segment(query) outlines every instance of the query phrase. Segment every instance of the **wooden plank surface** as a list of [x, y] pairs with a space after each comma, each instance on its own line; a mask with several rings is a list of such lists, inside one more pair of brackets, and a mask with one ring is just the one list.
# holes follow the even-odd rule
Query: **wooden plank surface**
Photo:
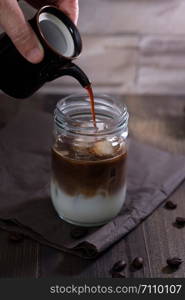
[[[27, 239], [18, 245], [11, 244], [8, 240], [8, 235], [5, 231], [0, 231], [0, 277], [56, 277], [56, 276], [76, 278], [93, 278], [110, 277], [109, 271], [113, 263], [118, 260], [123, 258], [127, 261], [128, 265], [125, 272], [126, 277], [149, 277], [185, 277], [185, 262], [176, 272], [170, 272], [166, 267], [166, 259], [170, 256], [178, 256], [184, 259], [185, 239], [185, 228], [179, 229], [173, 226], [176, 216], [185, 216], [185, 182], [173, 194], [170, 198], [179, 205], [175, 211], [166, 210], [163, 205], [157, 209], [154, 213], [135, 229], [119, 242], [109, 249], [96, 260], [86, 260], [60, 252], [54, 249], [39, 245], [33, 241]], [[185, 154], [185, 97], [159, 96], [130, 96], [121, 98], [127, 103], [130, 114], [130, 134], [139, 140], [168, 151], [175, 153]], [[59, 96], [36, 96], [17, 105], [20, 106], [15, 110], [15, 114], [20, 110], [41, 109], [51, 113]], [[144, 268], [138, 271], [133, 272], [130, 268], [130, 263], [135, 256], [143, 256], [145, 261]], [[12, 118], [12, 112], [8, 104], [3, 106], [3, 111], [6, 116]], [[2, 109], [0, 105], [0, 118]], [[12, 100], [5, 98], [8, 102]]]

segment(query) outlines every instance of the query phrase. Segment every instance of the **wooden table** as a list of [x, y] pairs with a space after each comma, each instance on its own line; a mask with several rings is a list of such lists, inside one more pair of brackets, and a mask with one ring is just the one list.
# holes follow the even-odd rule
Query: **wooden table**
[[[174, 227], [172, 223], [177, 216], [185, 216], [185, 182], [174, 192], [174, 194], [169, 198], [178, 204], [177, 209], [170, 211], [161, 206], [155, 212], [124, 238], [109, 249], [96, 260], [85, 260], [56, 250], [42, 245], [34, 241], [25, 238], [23, 242], [19, 243], [10, 243], [7, 232], [0, 230], [0, 277], [31, 277], [35, 278], [44, 277], [48, 277], [65, 276], [73, 278], [94, 278], [110, 277], [109, 270], [113, 262], [123, 258], [129, 263], [135, 256], [144, 256], [145, 264], [143, 269], [134, 272], [127, 268], [124, 274], [128, 277], [148, 278], [155, 277], [185, 277], [185, 261], [178, 270], [174, 272], [170, 272], [165, 268], [166, 264], [166, 259], [170, 256], [178, 256], [185, 260], [185, 228], [179, 229]], [[161, 149], [177, 153], [185, 154], [185, 96], [124, 96], [122, 98], [127, 105], [130, 113], [130, 134], [139, 140], [148, 143]], [[51, 113], [56, 102], [61, 97], [57, 96], [41, 96], [37, 95], [26, 101], [16, 101], [0, 95], [0, 118], [2, 127], [18, 111], [30, 109], [42, 109]]]

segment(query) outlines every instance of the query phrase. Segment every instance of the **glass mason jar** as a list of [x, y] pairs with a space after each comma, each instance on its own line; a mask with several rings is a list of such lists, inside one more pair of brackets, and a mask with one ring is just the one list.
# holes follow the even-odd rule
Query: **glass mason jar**
[[108, 96], [95, 96], [96, 128], [94, 127], [91, 114], [89, 98], [84, 95], [73, 95], [65, 98], [58, 102], [55, 110], [54, 117], [55, 128], [54, 133], [55, 142], [52, 149], [52, 165], [51, 194], [52, 202], [59, 216], [64, 220], [70, 223], [81, 226], [98, 226], [107, 223], [119, 213], [125, 200], [126, 194], [126, 169], [127, 151], [126, 140], [128, 133], [128, 113], [125, 105]]

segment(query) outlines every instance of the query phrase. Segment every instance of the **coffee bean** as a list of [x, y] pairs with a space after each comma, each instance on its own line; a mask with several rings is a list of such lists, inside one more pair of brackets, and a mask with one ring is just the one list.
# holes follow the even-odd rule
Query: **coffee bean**
[[112, 274], [112, 278], [125, 278], [125, 275], [120, 272], [113, 272]]
[[71, 233], [71, 237], [75, 239], [79, 239], [83, 237], [88, 233], [88, 229], [83, 227], [76, 227], [72, 229]]
[[178, 268], [183, 261], [181, 261], [183, 260], [177, 257], [172, 257], [174, 258], [168, 258], [167, 261], [168, 266], [172, 267], [173, 268]]
[[18, 233], [11, 233], [9, 236], [9, 240], [12, 242], [18, 243], [19, 242], [23, 241], [24, 237], [22, 234]]
[[184, 227], [185, 225], [185, 218], [181, 217], [177, 217], [175, 222], [176, 224], [177, 225], [181, 227]]
[[132, 265], [135, 269], [141, 269], [143, 267], [144, 261], [142, 257], [137, 257], [133, 260]]
[[113, 266], [111, 270], [113, 272], [118, 272], [123, 270], [126, 266], [126, 262], [124, 260], [120, 260], [116, 262]]
[[170, 210], [175, 209], [176, 209], [177, 205], [178, 204], [176, 204], [171, 201], [167, 201], [165, 205], [166, 210], [167, 209], [172, 209]]

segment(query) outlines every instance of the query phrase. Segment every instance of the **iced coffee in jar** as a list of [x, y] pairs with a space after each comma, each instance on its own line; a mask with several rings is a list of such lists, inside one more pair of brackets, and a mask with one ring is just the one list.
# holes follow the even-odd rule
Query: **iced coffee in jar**
[[127, 151], [126, 140], [128, 133], [128, 113], [125, 105], [107, 96], [95, 96], [96, 127], [93, 121], [88, 97], [84, 95], [74, 96], [63, 98], [57, 105], [54, 116], [54, 137], [55, 141], [52, 150], [52, 167], [51, 190], [51, 196], [54, 207], [60, 217], [64, 220], [70, 223], [81, 226], [98, 226], [107, 223], [119, 213], [122, 208], [126, 195], [126, 171]]

